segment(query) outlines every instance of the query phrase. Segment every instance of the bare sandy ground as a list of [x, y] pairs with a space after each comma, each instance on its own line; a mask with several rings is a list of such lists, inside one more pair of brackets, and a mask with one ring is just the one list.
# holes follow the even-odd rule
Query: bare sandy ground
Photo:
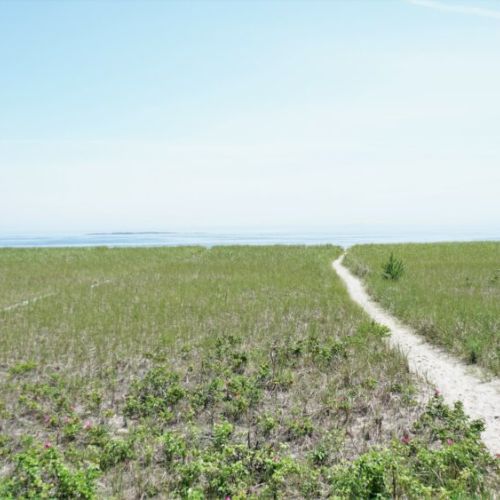
[[439, 390], [447, 403], [452, 404], [458, 400], [462, 401], [467, 414], [474, 419], [480, 418], [484, 420], [486, 428], [482, 435], [484, 443], [493, 454], [500, 453], [500, 380], [496, 378], [489, 380], [477, 370], [475, 372], [469, 367], [460, 361], [425, 341], [410, 328], [404, 325], [374, 302], [369, 296], [360, 280], [342, 265], [343, 255], [333, 262], [333, 267], [345, 284], [351, 298], [361, 306], [375, 321], [388, 327], [391, 332], [388, 342], [392, 347], [401, 351], [407, 357], [410, 370], [425, 378]]

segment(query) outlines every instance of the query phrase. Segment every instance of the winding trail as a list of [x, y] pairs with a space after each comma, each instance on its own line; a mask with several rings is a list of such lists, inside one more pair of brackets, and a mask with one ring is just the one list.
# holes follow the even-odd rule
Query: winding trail
[[425, 378], [439, 390], [447, 403], [452, 404], [458, 400], [462, 400], [466, 414], [475, 419], [480, 418], [484, 420], [486, 428], [482, 435], [482, 439], [489, 450], [494, 454], [500, 453], [500, 379], [495, 379], [484, 381], [480, 374], [472, 373], [470, 367], [438, 348], [429, 344], [408, 327], [384, 310], [370, 298], [361, 281], [350, 272], [342, 263], [344, 254], [333, 262], [333, 268], [345, 284], [351, 298], [363, 308], [375, 321], [388, 327], [392, 334], [387, 338], [390, 346], [401, 351], [407, 357], [410, 370]]

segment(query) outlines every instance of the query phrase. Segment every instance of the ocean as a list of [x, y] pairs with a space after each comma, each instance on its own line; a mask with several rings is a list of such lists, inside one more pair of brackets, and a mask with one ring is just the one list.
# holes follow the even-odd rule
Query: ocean
[[174, 246], [197, 245], [208, 247], [220, 245], [258, 245], [291, 244], [308, 245], [331, 244], [347, 247], [357, 244], [368, 243], [429, 242], [450, 241], [500, 241], [500, 228], [461, 229], [456, 227], [440, 228], [418, 228], [370, 227], [352, 226], [318, 230], [233, 230], [192, 231], [124, 232], [52, 233], [20, 233], [0, 234], [0, 247], [18, 248], [37, 247], [88, 247], [97, 246], [120, 247]]

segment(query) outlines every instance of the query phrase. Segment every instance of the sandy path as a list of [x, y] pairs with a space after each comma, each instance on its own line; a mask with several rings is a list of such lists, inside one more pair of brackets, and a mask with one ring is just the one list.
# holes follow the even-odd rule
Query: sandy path
[[28, 299], [22, 301], [3, 308], [2, 311], [9, 311], [22, 307], [24, 307], [43, 299], [55, 295], [55, 292], [51, 293], [48, 293]]
[[343, 255], [333, 262], [333, 267], [345, 284], [351, 298], [361, 306], [375, 321], [388, 327], [391, 331], [391, 336], [387, 338], [390, 345], [404, 353], [408, 360], [410, 370], [425, 378], [439, 390], [447, 403], [451, 404], [458, 400], [462, 400], [466, 413], [473, 418], [482, 418], [485, 422], [486, 428], [482, 435], [483, 441], [493, 454], [500, 453], [500, 380], [496, 379], [489, 381], [483, 381], [478, 373], [472, 373], [470, 367], [439, 349], [429, 344], [413, 332], [411, 328], [404, 325], [374, 302], [369, 296], [360, 280], [342, 265]]
[[[3, 311], [9, 311], [14, 310], [18, 308], [27, 306], [40, 300], [56, 295], [56, 292], [50, 292], [28, 299], [19, 302], [5, 307], [0, 310]], [[105, 279], [105, 280], [91, 284], [90, 289], [92, 290], [101, 286], [112, 283], [114, 281], [109, 279]]]

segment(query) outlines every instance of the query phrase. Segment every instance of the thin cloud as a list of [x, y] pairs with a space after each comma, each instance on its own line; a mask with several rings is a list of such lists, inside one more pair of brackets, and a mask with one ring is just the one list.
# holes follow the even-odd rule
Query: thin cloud
[[490, 18], [500, 20], [500, 11], [470, 6], [446, 4], [444, 3], [432, 0], [408, 0], [411, 4], [436, 10], [456, 13]]

